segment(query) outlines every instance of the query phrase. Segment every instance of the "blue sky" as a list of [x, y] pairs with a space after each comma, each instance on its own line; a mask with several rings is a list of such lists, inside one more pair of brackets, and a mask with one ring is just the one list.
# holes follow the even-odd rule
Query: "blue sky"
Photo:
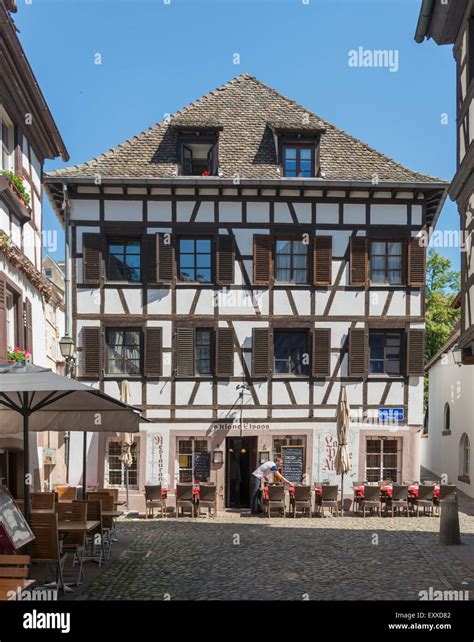
[[[132, 0], [18, 0], [19, 9], [15, 19], [22, 43], [70, 153], [71, 164], [88, 160], [161, 120], [165, 114], [173, 112], [245, 70], [351, 134], [412, 169], [451, 180], [455, 170], [455, 68], [450, 46], [438, 47], [431, 41], [417, 46], [413, 38], [421, 0]], [[398, 51], [400, 69], [394, 74], [387, 68], [355, 68], [348, 65], [349, 51], [361, 46], [365, 49], [385, 49]], [[458, 229], [459, 223], [456, 206], [448, 200], [438, 225], [438, 229]], [[47, 201], [45, 205], [45, 229], [60, 229]], [[459, 265], [459, 249], [444, 247], [441, 251]], [[46, 170], [64, 166], [62, 160], [46, 162]], [[94, 64], [94, 56], [99, 53], [103, 64]], [[54, 257], [62, 257], [62, 240]], [[240, 65], [233, 64], [235, 53], [240, 54]], [[447, 115], [448, 124], [442, 124], [443, 114]]]

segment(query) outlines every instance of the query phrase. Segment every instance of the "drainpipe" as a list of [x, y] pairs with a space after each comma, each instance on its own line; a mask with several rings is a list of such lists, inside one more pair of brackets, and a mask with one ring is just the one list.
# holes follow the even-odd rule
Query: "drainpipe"
[[426, 36], [429, 26], [431, 19], [432, 13], [434, 6], [434, 0], [423, 0], [419, 16], [415, 34], [415, 41], [418, 43], [422, 43]]
[[72, 307], [71, 284], [71, 238], [70, 215], [70, 206], [67, 183], [63, 183], [64, 209], [65, 241], [65, 256], [64, 285], [65, 289], [64, 293], [65, 311], [65, 337], [71, 337], [72, 325]]

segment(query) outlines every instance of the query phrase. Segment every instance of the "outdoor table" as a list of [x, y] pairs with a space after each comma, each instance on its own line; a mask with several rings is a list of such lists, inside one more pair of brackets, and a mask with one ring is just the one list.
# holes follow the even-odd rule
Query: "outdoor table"
[[30, 588], [36, 583], [35, 579], [8, 578], [7, 578], [0, 578], [0, 601], [8, 601], [8, 593], [11, 591], [25, 590]]
[[31, 509], [30, 512], [32, 514], [50, 514], [55, 512], [55, 510], [53, 509]]
[[110, 517], [115, 518], [119, 517], [123, 515], [123, 511], [102, 511], [102, 516], [105, 517]]
[[100, 521], [88, 520], [86, 522], [78, 521], [58, 521], [58, 532], [62, 534], [88, 532], [100, 526]]

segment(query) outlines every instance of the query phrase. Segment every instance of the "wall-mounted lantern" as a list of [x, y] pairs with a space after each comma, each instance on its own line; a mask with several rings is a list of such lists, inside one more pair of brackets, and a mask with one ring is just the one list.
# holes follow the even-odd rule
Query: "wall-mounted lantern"
[[213, 454], [212, 461], [214, 464], [222, 464], [223, 462], [223, 451], [219, 449], [215, 449], [217, 450], [213, 450]]

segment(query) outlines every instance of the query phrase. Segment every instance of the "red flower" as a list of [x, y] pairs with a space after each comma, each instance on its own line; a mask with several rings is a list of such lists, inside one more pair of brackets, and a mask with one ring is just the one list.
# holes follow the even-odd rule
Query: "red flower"
[[209, 171], [203, 171], [202, 174], [202, 176], [208, 176], [210, 175]]

